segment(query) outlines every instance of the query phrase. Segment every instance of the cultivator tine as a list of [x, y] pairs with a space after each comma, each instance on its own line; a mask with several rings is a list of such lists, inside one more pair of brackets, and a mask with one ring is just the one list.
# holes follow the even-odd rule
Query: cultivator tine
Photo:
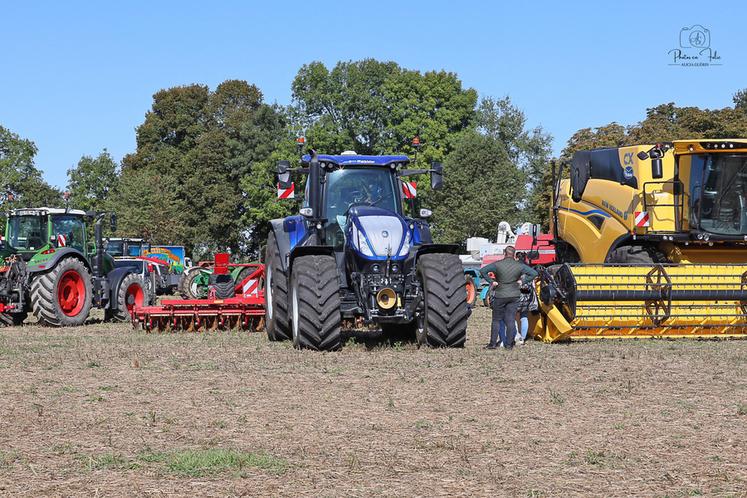
[[547, 312], [553, 308], [560, 310], [541, 325], [544, 329], [538, 334], [545, 340], [551, 342], [572, 337], [706, 337], [741, 336], [747, 338], [747, 264], [699, 264], [692, 265], [566, 265], [555, 268], [552, 278], [543, 278], [543, 308]]

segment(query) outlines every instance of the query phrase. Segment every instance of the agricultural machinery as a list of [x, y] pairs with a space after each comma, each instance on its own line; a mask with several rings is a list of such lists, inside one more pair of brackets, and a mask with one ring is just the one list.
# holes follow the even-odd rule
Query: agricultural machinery
[[147, 331], [155, 330], [162, 331], [195, 331], [225, 329], [260, 330], [264, 324], [264, 291], [262, 287], [264, 272], [264, 266], [260, 264], [249, 264], [241, 266], [244, 278], [238, 281], [231, 273], [228, 253], [218, 253], [206, 283], [207, 295], [192, 299], [164, 299], [156, 306], [136, 306], [132, 312], [133, 326], [143, 328]]
[[747, 336], [747, 139], [698, 139], [576, 152], [570, 165], [570, 180], [555, 171], [552, 217], [553, 230], [560, 264], [541, 272], [540, 298], [543, 317], [535, 329], [536, 335], [549, 342], [578, 337], [704, 337]]
[[[214, 272], [214, 265], [212, 263], [201, 262], [202, 264], [192, 268], [183, 274], [178, 284], [178, 290], [182, 297], [186, 299], [205, 299], [208, 295], [211, 283], [211, 277]], [[228, 263], [227, 270], [234, 283], [238, 284], [254, 271], [256, 264], [246, 263]]]
[[[4, 325], [20, 325], [32, 310], [42, 325], [53, 326], [80, 326], [87, 318], [92, 306], [103, 308], [108, 319], [128, 320], [133, 305], [147, 302], [147, 289], [143, 279], [128, 268], [115, 268], [113, 259], [105, 253], [102, 241], [102, 224], [105, 214], [71, 209], [49, 208], [12, 209], [7, 215], [5, 239], [0, 255], [0, 322]], [[88, 224], [94, 220], [94, 241], [89, 241]], [[112, 214], [112, 230], [115, 230], [115, 219]]]
[[413, 335], [419, 344], [435, 347], [460, 347], [464, 345], [469, 311], [466, 303], [465, 280], [458, 254], [458, 246], [433, 244], [427, 219], [432, 213], [422, 208], [415, 216], [407, 216], [403, 209], [403, 196], [411, 196], [415, 185], [402, 178], [430, 173], [432, 190], [440, 189], [443, 180], [441, 164], [433, 163], [431, 169], [405, 169], [411, 161], [407, 156], [368, 156], [347, 152], [340, 155], [318, 155], [314, 152], [301, 158], [301, 168], [291, 169], [288, 160], [278, 163], [278, 197], [285, 197], [295, 189], [290, 174], [307, 174], [305, 197], [299, 215], [273, 220], [266, 247], [266, 329], [270, 340], [292, 340], [295, 347], [327, 351], [340, 349], [342, 329], [356, 329], [363, 325], [380, 327], [384, 333]]

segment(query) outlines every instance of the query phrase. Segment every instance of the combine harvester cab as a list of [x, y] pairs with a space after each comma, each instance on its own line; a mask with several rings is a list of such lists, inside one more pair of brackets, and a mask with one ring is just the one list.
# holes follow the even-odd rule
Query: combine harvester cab
[[242, 266], [249, 268], [248, 275], [237, 283], [229, 272], [229, 255], [221, 252], [215, 256], [214, 268], [210, 278], [208, 296], [204, 299], [166, 299], [156, 306], [136, 306], [132, 315], [133, 326], [148, 331], [203, 331], [233, 329], [256, 331], [264, 329], [265, 302], [263, 286], [264, 274], [264, 264], [248, 264]]
[[534, 330], [541, 340], [552, 342], [573, 338], [624, 337], [747, 337], [747, 140], [715, 140], [699, 139], [644, 146], [637, 146], [576, 152], [570, 170], [570, 179], [556, 182], [552, 218], [559, 264], [542, 270], [539, 293], [542, 315]]

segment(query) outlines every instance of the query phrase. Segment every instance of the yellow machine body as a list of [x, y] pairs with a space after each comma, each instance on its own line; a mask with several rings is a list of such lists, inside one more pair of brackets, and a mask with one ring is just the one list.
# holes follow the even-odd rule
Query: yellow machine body
[[553, 228], [558, 245], [559, 265], [547, 269], [538, 288], [542, 313], [534, 328], [535, 337], [550, 342], [577, 337], [704, 337], [747, 336], [747, 139], [699, 140], [676, 141], [665, 145], [644, 145], [583, 152], [574, 156], [570, 179], [560, 180], [556, 186], [553, 210]]

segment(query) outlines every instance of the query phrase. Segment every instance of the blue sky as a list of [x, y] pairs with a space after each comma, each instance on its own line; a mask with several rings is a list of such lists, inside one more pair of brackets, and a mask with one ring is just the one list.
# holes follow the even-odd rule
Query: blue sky
[[[619, 2], [612, 6], [600, 6], [602, 2], [513, 2], [502, 6], [499, 2], [327, 2], [318, 0], [311, 2], [114, 2], [6, 2], [0, 12], [0, 124], [38, 144], [37, 164], [52, 184], [65, 186], [67, 172], [83, 154], [95, 155], [106, 147], [117, 160], [135, 148], [135, 127], [142, 122], [154, 92], [164, 87], [199, 82], [213, 87], [227, 78], [245, 79], [260, 86], [268, 102], [290, 103], [290, 83], [301, 65], [317, 59], [332, 67], [338, 60], [356, 60], [368, 57], [394, 61], [414, 70], [444, 69], [458, 73], [464, 84], [484, 95], [499, 97], [507, 95], [525, 112], [532, 126], [541, 125], [553, 135], [558, 152], [572, 133], [582, 127], [602, 125], [612, 121], [627, 124], [642, 120], [646, 108], [665, 102], [712, 108], [730, 106], [732, 93], [747, 86], [746, 31], [744, 25], [746, 2]], [[679, 29], [698, 23], [710, 30], [712, 48], [721, 56], [721, 67], [670, 67], [668, 51], [679, 46]]]

